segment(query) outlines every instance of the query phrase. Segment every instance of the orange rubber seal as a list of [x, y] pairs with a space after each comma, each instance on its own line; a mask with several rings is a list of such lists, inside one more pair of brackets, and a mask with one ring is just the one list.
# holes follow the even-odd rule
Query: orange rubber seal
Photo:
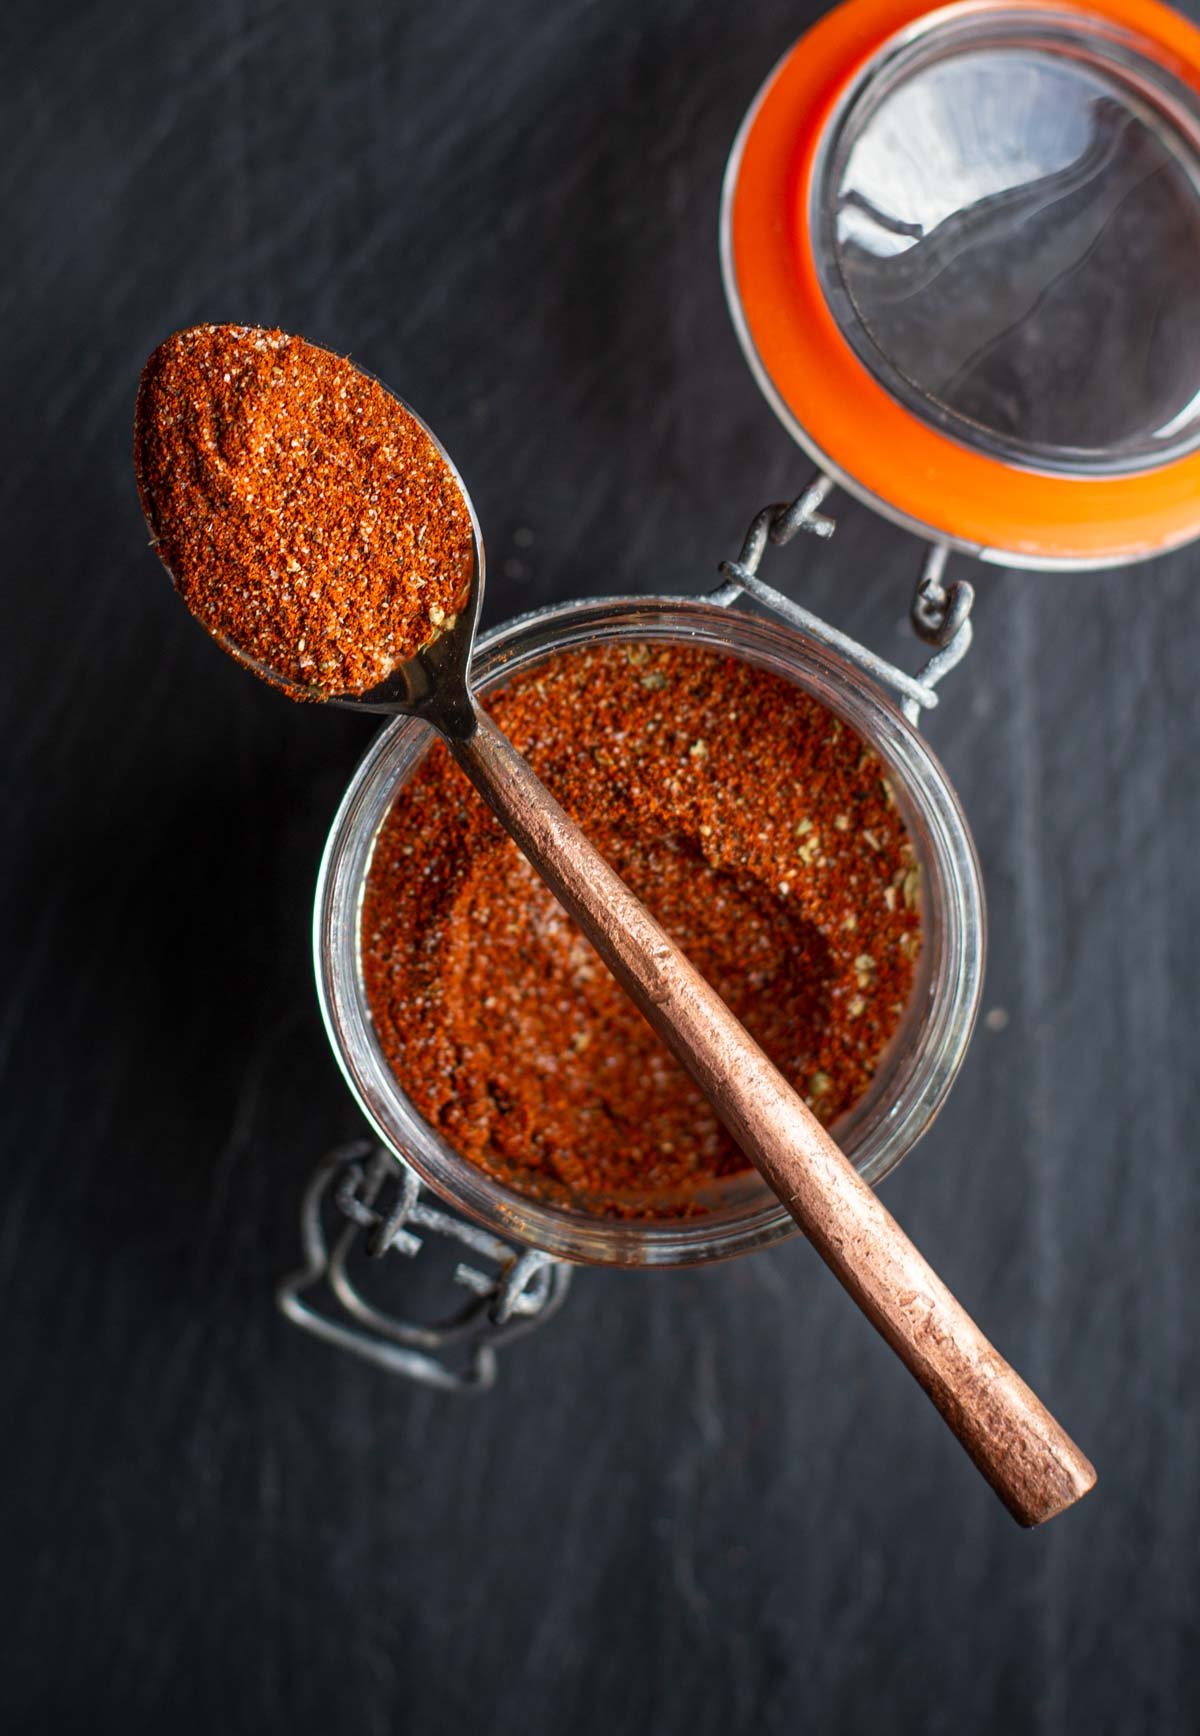
[[[919, 0], [847, 0], [794, 45], [764, 87], [735, 147], [726, 183], [723, 239], [729, 294], [747, 352], [776, 408], [798, 439], [836, 479], [909, 528], [993, 559], [1045, 567], [1117, 564], [1164, 551], [1200, 535], [1200, 450], [1133, 475], [1077, 478], [1020, 467], [966, 446], [918, 418], [874, 379], [838, 328], [821, 289], [807, 221], [820, 146], [848, 89], [890, 40], [916, 22], [992, 11], [976, 0], [933, 10]], [[1020, 11], [1106, 21], [1139, 39], [1137, 46], [1200, 96], [1200, 31], [1156, 0], [1091, 0], [1087, 7], [1064, 0], [1020, 0]]]

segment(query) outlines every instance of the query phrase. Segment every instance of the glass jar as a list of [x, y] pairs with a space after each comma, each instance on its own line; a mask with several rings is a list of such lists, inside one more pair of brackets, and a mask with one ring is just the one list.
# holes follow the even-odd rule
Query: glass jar
[[[844, 1151], [868, 1182], [877, 1183], [905, 1157], [936, 1117], [963, 1059], [977, 1013], [985, 951], [985, 915], [977, 857], [959, 804], [938, 761], [888, 697], [851, 660], [784, 623], [705, 600], [633, 598], [565, 603], [518, 618], [482, 636], [473, 661], [473, 684], [483, 695], [562, 650], [605, 643], [653, 640], [707, 646], [782, 676], [844, 720], [885, 762], [921, 868], [923, 941], [914, 988], [900, 1027], [882, 1058], [871, 1089], [833, 1129]], [[497, 1234], [559, 1258], [594, 1264], [661, 1266], [692, 1264], [748, 1252], [797, 1233], [793, 1220], [753, 1170], [727, 1179], [709, 1212], [677, 1221], [618, 1221], [534, 1201], [505, 1186], [457, 1153], [411, 1104], [384, 1057], [372, 1026], [360, 962], [360, 917], [364, 887], [378, 831], [399, 789], [412, 776], [433, 738], [427, 725], [399, 718], [383, 730], [363, 759], [335, 817], [324, 855], [316, 895], [314, 939], [318, 992], [327, 1033], [349, 1086], [379, 1139], [442, 1198]]]

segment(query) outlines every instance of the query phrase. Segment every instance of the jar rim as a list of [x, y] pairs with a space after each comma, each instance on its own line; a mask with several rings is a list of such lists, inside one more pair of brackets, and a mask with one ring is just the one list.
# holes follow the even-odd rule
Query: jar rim
[[[885, 1072], [839, 1127], [838, 1136], [863, 1177], [875, 1184], [908, 1154], [938, 1114], [965, 1054], [982, 994], [985, 918], [980, 872], [969, 830], [948, 778], [930, 749], [877, 684], [836, 652], [777, 619], [692, 598], [619, 597], [558, 603], [511, 619], [480, 636], [472, 668], [475, 687], [485, 693], [554, 652], [610, 641], [661, 640], [711, 647], [782, 674], [854, 728], [886, 762], [923, 869], [924, 935], [919, 976], [909, 1003], [913, 1040], [896, 1061], [894, 1096], [880, 1092]], [[379, 1139], [445, 1200], [501, 1234], [559, 1257], [594, 1264], [661, 1266], [692, 1264], [746, 1253], [797, 1232], [785, 1208], [761, 1184], [745, 1203], [692, 1218], [661, 1220], [611, 1219], [533, 1200], [499, 1182], [451, 1147], [419, 1114], [386, 1060], [373, 1028], [360, 969], [361, 906], [375, 840], [396, 793], [423, 756], [433, 732], [420, 720], [400, 716], [386, 724], [361, 758], [332, 823], [317, 880], [313, 937], [318, 1000], [328, 1039], [352, 1094]]]

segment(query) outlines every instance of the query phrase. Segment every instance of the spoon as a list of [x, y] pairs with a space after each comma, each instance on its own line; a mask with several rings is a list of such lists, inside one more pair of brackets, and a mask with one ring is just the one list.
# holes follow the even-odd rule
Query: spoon
[[443, 738], [456, 761], [666, 1045], [705, 1093], [724, 1125], [848, 1292], [914, 1375], [977, 1466], [1016, 1519], [1026, 1526], [1040, 1524], [1080, 1498], [1096, 1481], [1092, 1465], [960, 1306], [803, 1101], [712, 988], [581, 832], [475, 700], [471, 689], [470, 664], [483, 593], [484, 557], [479, 524], [462, 479], [421, 417], [396, 400], [434, 445], [459, 491], [472, 530], [472, 567], [467, 600], [426, 645], [362, 695], [319, 693], [251, 657], [227, 636], [216, 635], [231, 656], [292, 695], [377, 713], [420, 717]]

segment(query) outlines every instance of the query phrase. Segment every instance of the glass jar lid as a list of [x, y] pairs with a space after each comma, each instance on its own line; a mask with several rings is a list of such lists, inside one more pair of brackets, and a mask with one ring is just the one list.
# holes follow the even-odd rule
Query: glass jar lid
[[730, 159], [723, 222], [723, 259], [734, 318], [760, 382], [790, 428], [832, 476], [908, 527], [989, 557], [1042, 566], [1111, 564], [1156, 552], [1200, 534], [1200, 33], [1161, 6], [1102, 0], [1093, 6], [960, 4], [931, 11], [912, 0], [849, 0], [793, 48], [758, 95]]

